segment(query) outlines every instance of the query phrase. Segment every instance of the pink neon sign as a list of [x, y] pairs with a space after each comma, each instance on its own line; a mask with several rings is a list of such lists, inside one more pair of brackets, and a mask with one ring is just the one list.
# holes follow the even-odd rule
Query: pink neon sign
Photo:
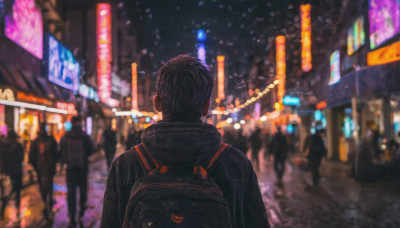
[[43, 24], [41, 10], [35, 3], [35, 0], [15, 0], [12, 6], [12, 11], [5, 16], [5, 36], [13, 41], [33, 55], [41, 60], [43, 57]]
[[97, 16], [97, 73], [98, 93], [101, 101], [107, 104], [111, 96], [112, 91], [111, 76], [112, 47], [111, 21], [111, 5], [106, 3], [97, 4], [96, 14]]

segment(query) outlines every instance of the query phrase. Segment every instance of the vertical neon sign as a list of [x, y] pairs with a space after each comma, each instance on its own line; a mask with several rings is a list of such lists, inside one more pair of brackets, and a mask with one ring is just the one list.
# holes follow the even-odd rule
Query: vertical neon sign
[[218, 97], [220, 100], [224, 100], [225, 99], [224, 84], [224, 64], [225, 56], [217, 56], [218, 68]]
[[137, 63], [133, 63], [131, 64], [132, 72], [132, 109], [138, 110], [137, 92]]
[[301, 25], [301, 32], [302, 54], [302, 70], [306, 72], [310, 71], [312, 68], [312, 60], [311, 43], [312, 45], [311, 36], [311, 6], [310, 4], [300, 5]]
[[205, 63], [206, 61], [206, 54], [205, 45], [202, 43], [201, 42], [198, 46], [198, 50], [197, 54], [198, 58], [199, 59], [203, 62]]
[[112, 87], [111, 82], [111, 72], [112, 50], [112, 45], [111, 22], [111, 4], [101, 3], [97, 5], [96, 13], [97, 17], [97, 76], [98, 90], [99, 96], [101, 101], [108, 104], [111, 97], [111, 91]]
[[286, 40], [284, 36], [281, 35], [276, 37], [276, 73], [277, 71], [276, 79], [279, 80], [277, 98], [278, 96], [278, 101], [281, 105], [282, 104], [285, 91], [286, 70], [285, 53], [285, 44]]

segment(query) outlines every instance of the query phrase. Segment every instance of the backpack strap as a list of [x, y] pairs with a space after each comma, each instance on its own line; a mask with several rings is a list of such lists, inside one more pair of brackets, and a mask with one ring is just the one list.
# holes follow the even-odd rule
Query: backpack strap
[[136, 152], [140, 161], [142, 165], [146, 170], [148, 172], [159, 168], [160, 166], [160, 164], [156, 162], [144, 145], [143, 143], [137, 145], [132, 149], [134, 149], [133, 152]]
[[206, 170], [210, 170], [216, 162], [217, 160], [218, 162], [218, 158], [220, 158], [223, 152], [224, 152], [231, 148], [231, 145], [223, 143], [224, 144], [221, 144], [219, 148], [208, 164], [206, 168]]

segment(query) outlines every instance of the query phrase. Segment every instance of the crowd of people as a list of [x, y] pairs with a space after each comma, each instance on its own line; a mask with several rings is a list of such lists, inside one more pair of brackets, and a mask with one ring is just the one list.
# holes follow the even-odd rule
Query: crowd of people
[[290, 153], [304, 159], [300, 160], [307, 165], [294, 163], [296, 165], [303, 167], [303, 169], [308, 169], [311, 173], [313, 184], [317, 185], [320, 177], [319, 170], [322, 158], [326, 155], [327, 152], [324, 141], [324, 129], [317, 130], [316, 133], [307, 137], [304, 143], [304, 147], [301, 149], [294, 146], [293, 137], [283, 132], [281, 127], [277, 125], [275, 133], [272, 135], [267, 131], [262, 132], [260, 128], [256, 128], [247, 138], [243, 133], [242, 129], [237, 130], [229, 129], [225, 129], [224, 140], [227, 143], [231, 144], [245, 153], [250, 149], [252, 163], [255, 170], [259, 172], [260, 168], [259, 156], [261, 151], [264, 150], [264, 159], [270, 161], [272, 156], [274, 170], [276, 174], [277, 182], [280, 186], [282, 184], [282, 180], [285, 172], [285, 165], [288, 159]]
[[[54, 137], [47, 132], [47, 127], [45, 123], [40, 124], [39, 130], [36, 138], [30, 143], [29, 154], [29, 162], [36, 173], [37, 180], [41, 196], [45, 206], [42, 212], [45, 218], [51, 218], [53, 215], [53, 182], [56, 171], [57, 163], [66, 164], [66, 177], [68, 210], [71, 223], [74, 223], [76, 215], [77, 190], [79, 190], [80, 202], [79, 218], [83, 217], [86, 208], [89, 156], [94, 153], [94, 146], [91, 139], [83, 130], [81, 124], [81, 119], [78, 115], [71, 119], [72, 127], [62, 138], [59, 145], [56, 141]], [[18, 215], [20, 212], [20, 199], [22, 187], [23, 171], [24, 149], [23, 144], [21, 144], [15, 131], [10, 130], [5, 138], [0, 141], [0, 172], [10, 177], [12, 189], [10, 193], [2, 198], [2, 215], [4, 215], [4, 210], [14, 193]], [[4, 195], [4, 187], [1, 194]]]

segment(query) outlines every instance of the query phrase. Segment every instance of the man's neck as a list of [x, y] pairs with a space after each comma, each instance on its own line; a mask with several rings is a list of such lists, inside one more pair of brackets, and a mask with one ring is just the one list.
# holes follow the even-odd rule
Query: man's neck
[[193, 117], [181, 115], [167, 115], [160, 121], [158, 122], [181, 122], [198, 123], [202, 123], [202, 121], [201, 119], [197, 117]]

